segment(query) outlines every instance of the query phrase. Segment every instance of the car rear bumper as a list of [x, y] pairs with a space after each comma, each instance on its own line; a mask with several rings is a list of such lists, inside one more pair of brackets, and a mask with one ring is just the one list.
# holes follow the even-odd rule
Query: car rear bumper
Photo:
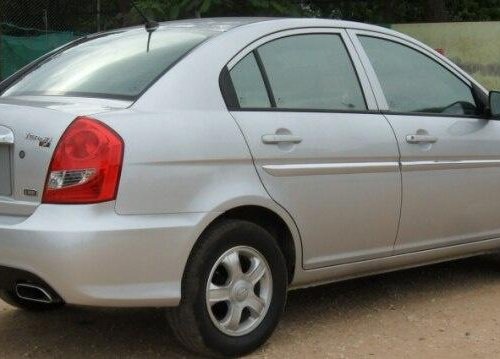
[[181, 297], [181, 281], [185, 265], [192, 247], [205, 226], [216, 217], [217, 213], [198, 213], [155, 215], [118, 215], [114, 210], [114, 202], [95, 205], [40, 205], [32, 215], [21, 221], [0, 217], [0, 266], [28, 272], [42, 279], [68, 304], [99, 306], [177, 306]]

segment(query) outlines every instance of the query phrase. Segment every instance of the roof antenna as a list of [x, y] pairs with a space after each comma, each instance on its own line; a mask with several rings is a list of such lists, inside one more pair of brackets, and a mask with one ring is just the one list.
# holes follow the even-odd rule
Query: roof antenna
[[145, 24], [145, 29], [148, 33], [147, 50], [147, 52], [149, 52], [150, 46], [151, 34], [159, 28], [159, 23], [153, 20], [150, 20], [140, 9], [136, 4], [135, 1], [131, 1], [132, 5], [143, 19]]

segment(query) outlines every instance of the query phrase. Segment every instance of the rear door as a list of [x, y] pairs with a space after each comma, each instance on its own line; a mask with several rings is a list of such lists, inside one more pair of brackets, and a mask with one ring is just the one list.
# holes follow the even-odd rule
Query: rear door
[[395, 130], [401, 152], [403, 193], [401, 222], [396, 249], [399, 253], [433, 248], [498, 237], [500, 233], [500, 122], [481, 118], [481, 101], [473, 94], [472, 83], [455, 68], [429, 50], [417, 44], [393, 36], [356, 31], [358, 38], [354, 40], [368, 73], [372, 74], [371, 82], [376, 89], [383, 112]]
[[315, 268], [389, 255], [393, 248], [400, 211], [400, 180], [397, 145], [391, 128], [386, 120], [377, 110], [373, 95], [357, 58], [351, 56], [354, 52], [344, 30], [326, 29], [303, 29], [278, 33], [258, 41], [245, 50], [228, 65], [230, 77], [235, 94], [231, 110], [247, 141], [263, 184], [273, 199], [285, 208], [295, 220], [302, 235], [304, 268]]

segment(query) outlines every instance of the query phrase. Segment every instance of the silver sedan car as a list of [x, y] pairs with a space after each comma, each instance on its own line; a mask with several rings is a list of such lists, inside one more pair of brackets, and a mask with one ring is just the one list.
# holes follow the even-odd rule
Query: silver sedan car
[[7, 303], [29, 310], [54, 309], [64, 304], [115, 307], [169, 307], [167, 318], [178, 340], [190, 350], [209, 356], [235, 356], [250, 352], [266, 341], [275, 328], [285, 307], [287, 290], [495, 251], [500, 247], [500, 120], [500, 92], [489, 92], [449, 60], [418, 41], [388, 29], [358, 23], [313, 19], [225, 19], [170, 22], [103, 33], [76, 40], [36, 61], [0, 83], [0, 294]]

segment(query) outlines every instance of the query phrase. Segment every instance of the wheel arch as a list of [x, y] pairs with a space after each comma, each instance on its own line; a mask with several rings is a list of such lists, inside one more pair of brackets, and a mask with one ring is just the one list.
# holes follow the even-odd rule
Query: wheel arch
[[267, 208], [259, 206], [240, 206], [227, 211], [217, 218], [216, 220], [221, 221], [227, 219], [234, 219], [245, 220], [256, 224], [267, 230], [276, 240], [285, 258], [288, 272], [288, 279], [289, 285], [292, 281], [294, 276], [297, 257], [297, 249], [294, 241], [292, 232], [286, 222], [275, 212]]
[[198, 238], [191, 251], [190, 257], [197, 247], [206, 232], [211, 228], [226, 220], [233, 219], [248, 221], [260, 226], [269, 232], [276, 240], [285, 258], [288, 275], [288, 283], [291, 284], [296, 274], [297, 269], [301, 267], [302, 255], [302, 248], [299, 236], [298, 231], [292, 219], [284, 216], [269, 208], [259, 205], [241, 205], [224, 211], [209, 223]]

